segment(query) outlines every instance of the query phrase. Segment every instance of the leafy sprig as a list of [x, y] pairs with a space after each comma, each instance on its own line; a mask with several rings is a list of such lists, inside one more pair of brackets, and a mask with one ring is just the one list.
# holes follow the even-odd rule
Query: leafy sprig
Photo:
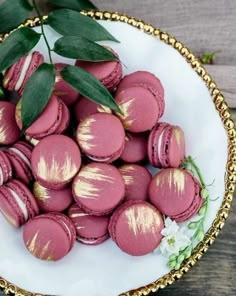
[[190, 239], [191, 243], [181, 249], [178, 254], [172, 254], [169, 258], [168, 265], [170, 268], [178, 270], [184, 260], [190, 257], [195, 244], [203, 240], [204, 236], [204, 223], [206, 219], [207, 214], [209, 205], [209, 193], [208, 189], [201, 172], [199, 168], [191, 156], [188, 156], [182, 164], [182, 168], [189, 171], [198, 178], [201, 186], [201, 197], [203, 198], [203, 202], [198, 212], [199, 219], [195, 221], [188, 224], [188, 228], [194, 231]]
[[[83, 1], [73, 0], [65, 1], [61, 0], [55, 1], [49, 1], [61, 7], [65, 7], [66, 9], [57, 10], [49, 14], [47, 19], [42, 17], [36, 0], [32, 0], [32, 5], [26, 0], [7, 0], [0, 7], [0, 27], [4, 30], [8, 30], [17, 26], [29, 15], [34, 7], [40, 20], [41, 34], [28, 27], [24, 27], [16, 30], [0, 44], [0, 73], [4, 71], [33, 49], [39, 41], [42, 35], [47, 47], [50, 63], [53, 64], [52, 52], [68, 58], [92, 62], [113, 61], [118, 61], [117, 56], [106, 48], [96, 43], [96, 41], [109, 40], [115, 42], [119, 41], [96, 21], [82, 14], [75, 10], [88, 9], [95, 9], [95, 6], [89, 1]], [[49, 64], [45, 63], [37, 69], [31, 79], [27, 82], [22, 99], [22, 111], [21, 115], [23, 124], [23, 130], [27, 129], [37, 118], [41, 113], [47, 104], [54, 87], [55, 79], [55, 68]], [[112, 96], [102, 84], [94, 77], [79, 67], [68, 66], [63, 69], [61, 75], [65, 81], [89, 99], [97, 103], [101, 104], [121, 113], [121, 111]], [[44, 30], [45, 23], [64, 36], [56, 41], [53, 48], [51, 48]], [[5, 18], [1, 18], [1, 15], [7, 15], [9, 19], [13, 20], [10, 27], [6, 25]], [[32, 97], [34, 101], [32, 104]]]
[[210, 53], [208, 52], [204, 53], [200, 58], [201, 63], [204, 64], [213, 64], [216, 58], [216, 54], [220, 52], [221, 51], [217, 51]]

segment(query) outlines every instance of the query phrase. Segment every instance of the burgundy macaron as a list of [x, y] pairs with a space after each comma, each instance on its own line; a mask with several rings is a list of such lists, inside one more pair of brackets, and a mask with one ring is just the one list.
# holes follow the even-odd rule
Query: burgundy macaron
[[46, 213], [49, 212], [61, 212], [65, 210], [72, 204], [73, 200], [72, 191], [70, 187], [64, 188], [66, 189], [56, 190], [49, 189], [45, 187], [44, 187], [37, 182], [36, 181], [33, 185], [33, 193], [39, 207], [41, 211]]
[[123, 151], [120, 157], [121, 160], [128, 163], [133, 163], [140, 162], [146, 159], [147, 155], [147, 137], [146, 133], [127, 133], [126, 135], [125, 142], [125, 146]]
[[40, 65], [44, 62], [44, 58], [42, 54], [36, 51], [33, 52], [26, 55], [19, 60], [9, 68], [6, 72], [4, 76], [3, 84], [4, 88], [5, 88], [11, 91], [17, 91], [20, 96], [22, 96], [23, 92], [24, 89], [27, 82], [31, 76]]
[[76, 90], [64, 80], [62, 78], [60, 74], [60, 70], [61, 71], [67, 66], [69, 65], [61, 63], [57, 63], [55, 64], [56, 74], [56, 80], [54, 88], [54, 92], [56, 96], [57, 96], [68, 106], [70, 106], [76, 102], [79, 96], [79, 94], [77, 90]]
[[18, 228], [24, 224], [30, 219], [38, 215], [39, 211], [37, 204], [32, 194], [26, 186], [21, 182], [17, 180], [13, 180], [0, 187], [0, 211], [5, 217], [8, 221], [10, 223], [14, 226]]
[[122, 201], [124, 197], [125, 193], [125, 186], [123, 178], [121, 174], [117, 168], [111, 165], [102, 163], [90, 163], [82, 168], [79, 173], [73, 181], [72, 188], [73, 195], [75, 200], [80, 207], [86, 212], [90, 214], [100, 216], [108, 214], [112, 212]]
[[109, 163], [119, 158], [124, 149], [125, 141], [125, 134], [124, 129], [119, 119], [113, 115], [104, 113], [97, 113], [87, 117], [82, 121], [80, 123], [77, 129], [76, 136], [77, 141], [81, 149], [91, 160], [101, 162], [107, 162]]
[[120, 92], [116, 94], [115, 99], [123, 114], [117, 113], [123, 124], [125, 129], [129, 131], [137, 133], [146, 131], [151, 130], [160, 118], [160, 114], [159, 105], [155, 97], [149, 89], [142, 87], [144, 86], [134, 85], [136, 86], [131, 86]]
[[49, 213], [38, 216], [31, 220], [25, 225], [23, 233], [23, 237], [25, 245], [29, 252], [38, 259], [50, 261], [57, 261], [61, 259], [67, 255], [70, 251], [74, 245], [76, 238], [76, 233], [75, 228], [71, 220], [66, 216], [60, 213]]
[[80, 242], [87, 245], [97, 245], [102, 243], [109, 238], [108, 227], [109, 222], [110, 218], [109, 216], [94, 216], [84, 212], [76, 203], [69, 208], [68, 215], [71, 220], [72, 220], [74, 224], [76, 229], [77, 239]]
[[18, 126], [17, 125], [14, 114], [15, 114], [16, 107], [13, 103], [5, 101], [0, 101], [0, 145], [7, 145], [15, 143], [20, 137], [20, 130]]
[[178, 222], [181, 222], [189, 219], [197, 213], [200, 208], [202, 204], [203, 200], [200, 194], [201, 189], [198, 180], [194, 177], [188, 172], [184, 170], [175, 168], [169, 168], [163, 170], [156, 175], [152, 180], [149, 187], [149, 195], [151, 203], [159, 209], [161, 213], [168, 216], [172, 219]]
[[152, 73], [145, 71], [137, 71], [124, 77], [121, 81], [117, 89], [117, 94], [133, 85], [139, 85], [144, 87], [145, 88], [149, 89], [156, 98], [158, 103], [160, 112], [159, 116], [161, 117], [163, 114], [165, 109], [164, 90], [163, 86], [160, 80]]
[[[40, 139], [52, 134], [60, 134], [65, 131], [68, 126], [70, 118], [70, 114], [68, 109], [66, 105], [59, 98], [54, 95], [52, 95], [48, 103], [43, 111], [30, 127], [27, 128], [25, 132], [26, 136], [33, 138]], [[20, 100], [17, 105], [15, 117], [18, 125], [20, 129], [22, 129], [21, 112], [21, 106], [22, 102]]]
[[0, 186], [7, 182], [12, 178], [13, 172], [12, 166], [10, 161], [5, 152], [0, 150]]
[[78, 122], [79, 122], [85, 119], [86, 117], [96, 113], [105, 113], [112, 114], [112, 113], [111, 109], [105, 106], [101, 105], [98, 104], [86, 98], [81, 96], [76, 104], [75, 103], [74, 110], [75, 118], [76, 118]]
[[33, 147], [29, 144], [25, 142], [21, 141], [19, 141], [11, 147], [6, 150], [5, 152], [9, 159], [11, 163], [13, 170], [13, 174], [15, 178], [20, 180], [24, 182], [25, 184], [29, 184], [32, 180], [33, 179], [31, 167], [31, 158]]
[[124, 179], [125, 183], [125, 201], [132, 200], [143, 200], [143, 201], [148, 199], [148, 190], [152, 177], [149, 171], [144, 167], [139, 165], [133, 164], [128, 164], [121, 166], [119, 169]]
[[51, 135], [41, 140], [35, 147], [32, 153], [31, 162], [32, 167], [32, 171], [36, 180], [43, 186], [52, 189], [61, 189], [66, 187], [69, 182], [73, 179], [78, 172], [81, 164], [81, 156], [79, 148], [75, 142], [70, 138], [66, 136], [62, 135]]
[[115, 210], [111, 218], [109, 225], [109, 231], [110, 235], [113, 240], [122, 251], [130, 255], [135, 256], [140, 256], [145, 255], [150, 253], [156, 249], [160, 243], [162, 238], [161, 231], [163, 230], [164, 226], [163, 220], [162, 216], [157, 209], [150, 204], [144, 201], [128, 201]]
[[[97, 63], [93, 62], [77, 61], [75, 66], [78, 66], [82, 68], [87, 71], [101, 81], [101, 82], [107, 89], [111, 91], [114, 90], [119, 83], [122, 78], [122, 66], [120, 61], [115, 61], [101, 62]], [[111, 48], [107, 48], [110, 49], [118, 58], [118, 54], [114, 52]]]
[[150, 162], [153, 166], [161, 168], [174, 167], [179, 167], [185, 156], [185, 139], [183, 130], [178, 126], [174, 126], [170, 124], [166, 123], [158, 123], [152, 130], [149, 136], [148, 143], [148, 157]]

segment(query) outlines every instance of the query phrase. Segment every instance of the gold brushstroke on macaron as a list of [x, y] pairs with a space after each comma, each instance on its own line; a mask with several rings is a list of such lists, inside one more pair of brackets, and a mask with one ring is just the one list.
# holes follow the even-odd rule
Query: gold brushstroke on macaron
[[92, 143], [94, 137], [91, 133], [91, 125], [97, 121], [93, 118], [86, 118], [79, 126], [79, 128], [77, 134], [77, 139], [79, 143], [84, 149], [89, 150], [94, 147], [96, 146], [96, 145]]
[[131, 165], [126, 165], [124, 166], [119, 169], [121, 173], [126, 185], [130, 185], [134, 183], [134, 180], [133, 175], [132, 177], [129, 173], [134, 171], [136, 169]]
[[182, 194], [184, 192], [185, 188], [185, 174], [182, 170], [178, 169], [172, 169], [174, 170], [169, 170], [168, 175], [166, 172], [164, 175], [162, 174], [157, 175], [156, 180], [156, 186], [162, 186], [166, 184], [167, 183], [169, 187], [170, 191], [174, 185], [174, 190], [177, 191], [178, 194]]
[[8, 214], [2, 209], [0, 209], [0, 211], [10, 224], [15, 225], [13, 226], [17, 226], [17, 224], [15, 220]]
[[39, 256], [40, 259], [44, 259], [44, 257], [46, 253], [48, 250], [49, 246], [51, 242], [52, 241], [48, 241], [46, 245], [43, 247], [41, 252]]
[[34, 138], [29, 136], [25, 136], [26, 141], [27, 141], [33, 145], [34, 146], [36, 146], [39, 142], [40, 141]]
[[[3, 125], [1, 126], [0, 127], [0, 143], [5, 142], [7, 133], [7, 128]], [[4, 109], [5, 109], [4, 107], [0, 109], [0, 120], [1, 122], [4, 113]]]
[[49, 256], [46, 258], [44, 259], [47, 261], [54, 261], [54, 255], [52, 251]]
[[59, 182], [67, 180], [69, 180], [77, 173], [78, 169], [73, 162], [71, 158], [68, 154], [69, 153], [65, 153], [65, 159], [64, 163], [60, 163], [53, 157], [50, 164], [49, 163], [43, 156], [41, 156], [37, 165], [37, 175], [43, 179], [45, 179], [48, 181]]
[[106, 174], [104, 174], [102, 169], [96, 167], [92, 167], [86, 166], [80, 171], [79, 176], [80, 178], [75, 182], [74, 189], [76, 194], [79, 198], [90, 199], [95, 199], [99, 196], [102, 189], [95, 186], [93, 181], [99, 181], [113, 183], [115, 182], [115, 179]]
[[129, 128], [133, 123], [134, 120], [128, 120], [128, 118], [131, 114], [132, 113], [131, 109], [134, 99], [135, 98], [128, 98], [130, 99], [126, 99], [118, 104], [123, 114], [122, 116], [120, 113], [116, 113], [121, 119], [125, 128]]
[[175, 128], [174, 131], [174, 136], [178, 145], [179, 148], [181, 148], [181, 144], [183, 136], [183, 133], [181, 129], [177, 128]]
[[73, 218], [82, 217], [90, 215], [91, 214], [85, 213], [76, 213], [72, 214], [68, 217]]
[[46, 199], [50, 199], [50, 197], [48, 193], [48, 189], [42, 186], [37, 182], [34, 182], [33, 187], [33, 194], [36, 199], [43, 201]]
[[136, 236], [139, 234], [144, 234], [151, 233], [154, 235], [158, 233], [158, 228], [160, 224], [160, 218], [158, 214], [155, 211], [148, 207], [143, 206], [139, 206], [137, 207], [133, 207], [129, 209], [125, 212], [125, 214], [129, 228], [134, 234]]
[[38, 235], [39, 232], [36, 232], [32, 239], [27, 241], [26, 245], [30, 253], [32, 253], [34, 256], [36, 252], [36, 243]]
[[97, 108], [97, 110], [98, 112], [112, 114], [112, 112], [110, 108], [103, 105], [99, 105]]

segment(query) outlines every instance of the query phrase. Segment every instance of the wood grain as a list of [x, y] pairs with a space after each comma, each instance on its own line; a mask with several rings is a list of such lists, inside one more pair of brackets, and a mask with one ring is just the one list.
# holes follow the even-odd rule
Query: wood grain
[[[101, 9], [123, 12], [149, 22], [158, 27], [169, 32], [186, 45], [197, 55], [207, 52], [220, 51], [217, 55], [215, 65], [206, 66], [210, 73], [222, 90], [230, 106], [236, 107], [236, 16], [236, 8], [235, 1], [216, 0], [167, 0], [163, 1], [159, 0], [125, 0], [121, 1], [99, 0], [92, 1]], [[236, 273], [236, 201], [232, 207], [232, 212], [223, 230], [213, 245], [192, 270], [173, 285], [151, 295], [160, 296], [213, 296], [217, 295], [224, 296], [232, 296], [236, 295], [236, 285], [235, 285]], [[45, 14], [49, 8], [45, 4], [46, 0], [38, 1]], [[236, 111], [233, 111], [233, 117], [236, 121]]]

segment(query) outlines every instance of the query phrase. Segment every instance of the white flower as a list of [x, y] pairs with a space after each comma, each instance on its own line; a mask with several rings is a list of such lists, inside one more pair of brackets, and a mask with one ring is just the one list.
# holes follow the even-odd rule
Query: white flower
[[161, 242], [160, 246], [160, 250], [163, 255], [168, 256], [169, 256], [173, 254], [178, 254], [181, 248], [188, 246], [191, 242], [189, 238], [185, 233], [186, 229], [185, 227], [180, 228], [174, 220], [173, 222], [170, 218], [166, 218], [165, 221], [165, 228], [160, 233], [164, 236]]

